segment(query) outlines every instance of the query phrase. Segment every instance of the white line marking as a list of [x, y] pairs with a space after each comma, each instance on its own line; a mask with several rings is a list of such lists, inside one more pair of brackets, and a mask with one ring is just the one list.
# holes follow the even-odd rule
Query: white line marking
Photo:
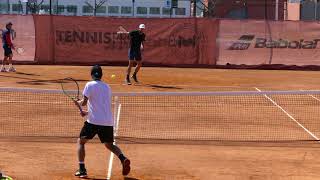
[[310, 94], [309, 95], [309, 96], [316, 100], [320, 102], [320, 99]]
[[111, 177], [113, 162], [114, 154], [111, 152], [109, 160], [108, 169], [108, 171], [107, 178], [105, 179], [110, 180], [111, 178]]
[[6, 100], [2, 101], [0, 99], [0, 103], [19, 103], [34, 104], [66, 104], [68, 103], [56, 102], [40, 101], [42, 100], [36, 102], [32, 101], [33, 100], [29, 101], [16, 101], [10, 100], [4, 101]]
[[[311, 94], [308, 94], [309, 96], [316, 100], [320, 102], [320, 99], [316, 97]], [[305, 90], [301, 90], [299, 91], [303, 91]]]
[[[279, 105], [271, 98], [265, 94], [264, 93], [264, 97], [265, 97], [269, 100], [277, 107], [285, 113], [289, 118], [295, 122], [302, 128], [311, 136], [318, 141], [320, 140], [319, 138], [306, 128], [301, 124], [291, 115]], [[260, 92], [262, 91], [256, 87], [255, 88], [256, 90]]]
[[[155, 84], [151, 83], [143, 83], [138, 86], [150, 86], [154, 85], [159, 86], [165, 86], [180, 87], [184, 87], [201, 88], [207, 87], [210, 88], [238, 88], [249, 89], [253, 87], [250, 87], [234, 86], [219, 86], [203, 85], [199, 85], [193, 86], [195, 85], [178, 84], [159, 84], [153, 83]], [[115, 83], [109, 83], [109, 85], [118, 86], [116, 85], [120, 86], [123, 86], [123, 84]]]
[[[110, 155], [108, 169], [107, 178], [105, 179], [110, 180], [111, 178], [112, 171], [113, 161], [114, 155], [111, 151]], [[121, 104], [119, 104], [117, 109], [116, 118], [115, 130], [114, 134], [116, 138], [117, 135], [118, 127], [119, 123], [121, 108]], [[115, 145], [116, 144], [115, 139], [113, 144]]]
[[308, 95], [310, 96], [316, 100], [320, 102], [320, 99], [312, 95]]

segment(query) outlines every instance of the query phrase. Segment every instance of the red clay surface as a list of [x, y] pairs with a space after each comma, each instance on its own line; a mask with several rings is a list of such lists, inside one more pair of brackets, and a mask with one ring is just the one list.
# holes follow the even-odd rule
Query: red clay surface
[[[316, 143], [311, 145], [307, 144], [288, 145], [280, 143], [265, 144], [253, 143], [236, 143], [221, 142], [213, 145], [150, 144], [119, 144], [122, 149], [132, 161], [132, 171], [128, 177], [124, 178], [121, 174], [121, 167], [118, 159], [114, 159], [112, 175], [112, 179], [124, 179], [133, 180], [138, 179], [149, 180], [175, 179], [192, 180], [196, 179], [241, 180], [263, 180], [267, 179], [278, 180], [313, 180], [320, 179], [320, 164], [319, 160], [320, 146]], [[168, 91], [221, 91], [254, 90], [254, 86], [262, 90], [285, 90], [320, 89], [318, 79], [320, 72], [314, 71], [286, 71], [242, 70], [195, 69], [159, 68], [143, 68], [139, 77], [143, 81], [141, 85], [128, 86], [122, 85], [124, 77], [125, 67], [104, 67], [104, 81], [110, 83], [112, 88], [115, 92]], [[77, 179], [72, 175], [77, 168], [76, 143], [40, 142], [29, 142], [0, 140], [0, 170], [16, 179]], [[81, 80], [81, 88], [89, 78], [90, 67], [60, 66], [17, 66], [17, 73], [0, 73], [0, 87], [20, 87], [50, 89], [61, 89], [57, 80], [67, 77], [71, 77]], [[87, 148], [86, 164], [90, 179], [104, 179], [107, 175], [107, 167], [110, 154], [100, 143], [88, 143]], [[2, 116], [2, 121], [14, 121], [14, 116]], [[50, 133], [50, 127], [43, 128]], [[111, 78], [112, 73], [117, 77]]]

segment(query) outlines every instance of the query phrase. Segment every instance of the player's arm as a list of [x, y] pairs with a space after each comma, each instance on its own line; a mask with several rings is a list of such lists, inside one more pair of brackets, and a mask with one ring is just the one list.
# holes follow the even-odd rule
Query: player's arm
[[16, 37], [16, 31], [13, 29], [12, 28], [10, 32], [12, 40], [14, 40]]
[[129, 34], [131, 33], [124, 28], [125, 27], [120, 26], [119, 26], [117, 34]]
[[[81, 106], [86, 106], [88, 101], [88, 98], [85, 96], [82, 97], [84, 98], [78, 101], [76, 101], [74, 102]], [[81, 117], [82, 116], [83, 117], [87, 115], [89, 113], [87, 111], [83, 110], [80, 112]]]
[[141, 45], [140, 49], [143, 50], [144, 50], [144, 47], [145, 35], [143, 35], [141, 43]]
[[88, 101], [88, 98], [91, 96], [92, 90], [91, 86], [87, 83], [84, 88], [83, 91], [83, 98], [77, 102], [82, 106], [86, 106]]
[[129, 35], [131, 33], [129, 32], [117, 32], [117, 34], [122, 34]]
[[88, 101], [88, 98], [85, 96], [82, 97], [84, 98], [78, 101], [79, 105], [84, 106], [86, 106]]

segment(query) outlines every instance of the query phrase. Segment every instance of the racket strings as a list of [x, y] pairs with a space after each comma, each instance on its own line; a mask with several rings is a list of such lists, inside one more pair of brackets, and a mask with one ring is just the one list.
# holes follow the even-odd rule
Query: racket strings
[[61, 82], [61, 86], [64, 93], [68, 96], [74, 100], [80, 100], [79, 86], [78, 85], [76, 81], [72, 79], [68, 78], [67, 78], [62, 81]]
[[17, 48], [16, 49], [17, 53], [20, 54], [24, 53], [25, 50], [23, 49], [25, 48], [19, 47]]

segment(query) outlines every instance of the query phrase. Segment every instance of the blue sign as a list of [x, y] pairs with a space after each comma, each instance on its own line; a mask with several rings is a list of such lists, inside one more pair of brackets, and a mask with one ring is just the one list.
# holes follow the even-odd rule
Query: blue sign
[[165, 7], [170, 8], [171, 8], [171, 0], [166, 0], [166, 2]]

